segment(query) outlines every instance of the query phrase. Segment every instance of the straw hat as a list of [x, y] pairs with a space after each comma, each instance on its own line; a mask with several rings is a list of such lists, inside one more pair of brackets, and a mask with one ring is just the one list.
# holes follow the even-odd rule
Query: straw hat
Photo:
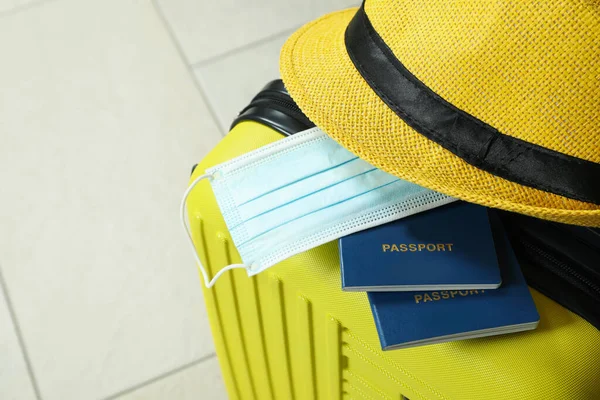
[[429, 188], [467, 201], [561, 222], [589, 226], [600, 226], [600, 3], [596, 0], [501, 1], [495, 0], [462, 1], [452, 0], [366, 0], [362, 7], [329, 14], [303, 27], [291, 36], [282, 49], [280, 65], [283, 80], [292, 97], [311, 120], [347, 149], [387, 172]]

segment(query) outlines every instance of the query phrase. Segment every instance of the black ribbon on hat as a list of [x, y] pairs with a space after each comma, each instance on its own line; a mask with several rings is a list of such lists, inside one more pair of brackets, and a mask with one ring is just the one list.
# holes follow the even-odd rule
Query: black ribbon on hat
[[419, 133], [450, 151], [475, 167], [505, 179], [527, 186], [573, 199], [600, 205], [600, 164], [568, 155], [506, 135], [475, 117], [457, 108], [439, 96], [411, 73], [397, 58], [375, 30], [362, 5], [347, 28], [345, 34], [345, 43], [348, 54], [358, 71], [378, 96], [405, 122]]

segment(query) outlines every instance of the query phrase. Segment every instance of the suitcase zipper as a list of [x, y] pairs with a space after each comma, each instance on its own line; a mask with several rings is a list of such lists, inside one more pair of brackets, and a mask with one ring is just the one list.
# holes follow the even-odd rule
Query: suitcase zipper
[[595, 298], [600, 299], [600, 287], [579, 273], [574, 269], [563, 261], [559, 260], [551, 254], [534, 244], [519, 237], [519, 242], [530, 254], [533, 253], [544, 260], [543, 267], [583, 291], [587, 294]]
[[594, 230], [551, 222], [502, 211], [502, 219], [525, 278], [529, 286], [585, 319], [600, 331], [600, 240], [600, 232]]
[[[301, 110], [291, 98], [287, 99], [283, 98], [278, 92], [272, 92], [266, 91], [260, 93], [255, 97], [254, 101], [264, 100], [268, 103], [278, 105], [288, 111], [299, 114], [303, 114]], [[271, 93], [276, 93], [275, 95], [269, 94]]]
[[286, 136], [315, 127], [314, 124], [306, 117], [298, 106], [287, 92], [281, 80], [277, 80], [271, 82], [265, 86], [239, 114], [232, 124], [230, 130], [239, 123], [245, 121], [253, 121], [261, 123], [281, 133]]

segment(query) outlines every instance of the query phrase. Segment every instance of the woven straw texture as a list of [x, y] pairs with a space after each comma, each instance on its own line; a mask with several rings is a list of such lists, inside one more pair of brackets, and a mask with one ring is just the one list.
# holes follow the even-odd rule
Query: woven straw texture
[[[396, 56], [416, 77], [450, 103], [498, 129], [502, 133], [570, 155], [600, 163], [600, 2], [588, 0], [574, 0], [539, 2], [527, 1], [464, 1], [430, 0], [424, 2], [367, 0], [365, 10], [374, 27]], [[377, 96], [360, 75], [349, 58], [344, 43], [344, 31], [357, 9], [350, 9], [327, 15], [303, 27], [291, 36], [282, 49], [280, 67], [284, 83], [294, 99], [310, 119], [346, 148], [379, 168], [407, 180], [467, 201], [565, 223], [600, 227], [600, 206], [570, 199], [508, 181], [476, 168], [410, 128]]]

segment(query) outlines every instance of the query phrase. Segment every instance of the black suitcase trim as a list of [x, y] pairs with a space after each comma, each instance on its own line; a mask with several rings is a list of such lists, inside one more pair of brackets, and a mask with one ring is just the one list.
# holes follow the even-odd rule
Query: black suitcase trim
[[555, 223], [513, 213], [503, 212], [502, 219], [524, 275], [529, 285], [573, 312], [584, 318], [600, 330], [600, 230], [596, 229]]
[[241, 122], [246, 121], [253, 121], [261, 123], [272, 128], [286, 136], [311, 128], [315, 126], [302, 112], [288, 93], [280, 79], [268, 83], [239, 114], [230, 127], [232, 129]]

